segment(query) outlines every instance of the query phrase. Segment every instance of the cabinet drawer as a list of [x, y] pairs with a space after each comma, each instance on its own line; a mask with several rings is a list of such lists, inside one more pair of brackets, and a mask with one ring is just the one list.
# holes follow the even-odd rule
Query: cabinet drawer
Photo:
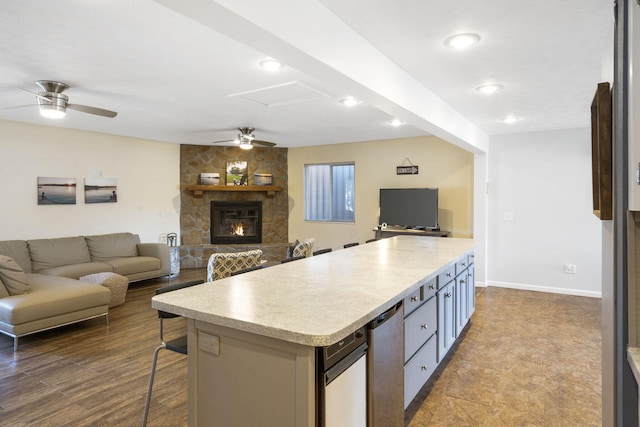
[[437, 347], [435, 334], [415, 355], [404, 367], [404, 406], [405, 410], [435, 370], [437, 364], [436, 359]]
[[422, 304], [424, 300], [421, 296], [422, 292], [422, 288], [420, 287], [409, 295], [404, 298], [404, 312], [405, 316], [406, 316], [414, 311]]
[[423, 300], [428, 300], [434, 296], [436, 292], [437, 288], [437, 277], [434, 277], [426, 283], [423, 287]]
[[424, 304], [404, 320], [404, 348], [405, 362], [409, 360], [412, 356], [437, 330], [437, 305], [436, 298], [432, 298]]
[[445, 286], [455, 278], [455, 273], [456, 265], [452, 265], [444, 270], [438, 276], [438, 284], [437, 282], [438, 289], [440, 289]]
[[468, 265], [468, 258], [469, 257], [465, 256], [456, 262], [456, 275], [460, 274], [467, 269]]

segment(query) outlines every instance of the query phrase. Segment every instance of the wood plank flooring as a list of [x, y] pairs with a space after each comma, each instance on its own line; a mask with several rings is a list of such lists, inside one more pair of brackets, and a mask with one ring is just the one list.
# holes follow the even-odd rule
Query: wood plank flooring
[[[405, 413], [405, 426], [566, 426], [601, 425], [600, 330], [600, 300], [596, 299], [495, 288], [478, 288], [477, 293], [477, 310], [462, 342], [453, 349], [446, 365], [437, 370], [437, 379], [426, 385]], [[0, 426], [138, 426], [141, 421], [153, 349], [157, 344], [157, 315], [149, 304], [155, 288], [169, 284], [167, 278], [131, 284], [124, 305], [111, 309], [109, 325], [101, 318], [22, 338], [18, 352], [13, 354], [11, 338], [0, 336]], [[184, 356], [162, 350], [159, 359], [148, 426], [187, 426], [187, 370]], [[205, 277], [205, 270], [184, 270], [173, 282]], [[185, 327], [184, 319], [177, 319], [168, 333]]]

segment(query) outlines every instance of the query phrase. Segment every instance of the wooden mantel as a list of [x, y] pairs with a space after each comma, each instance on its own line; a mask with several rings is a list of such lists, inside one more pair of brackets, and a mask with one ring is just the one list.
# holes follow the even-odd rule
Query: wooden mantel
[[215, 185], [188, 185], [185, 190], [193, 191], [194, 197], [198, 198], [202, 198], [205, 191], [232, 191], [239, 192], [237, 191], [245, 192], [249, 191], [260, 192], [266, 192], [266, 197], [274, 197], [277, 192], [282, 190], [282, 186], [271, 186], [241, 185], [237, 186]]

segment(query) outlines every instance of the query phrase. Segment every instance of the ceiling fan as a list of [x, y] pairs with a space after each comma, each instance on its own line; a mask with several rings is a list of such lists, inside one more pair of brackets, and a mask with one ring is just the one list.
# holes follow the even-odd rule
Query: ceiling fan
[[224, 140], [214, 141], [211, 143], [216, 143], [233, 142], [239, 145], [240, 148], [245, 149], [251, 149], [254, 145], [258, 146], [271, 147], [275, 146], [276, 144], [272, 142], [264, 141], [255, 139], [255, 137], [253, 133], [255, 129], [251, 127], [241, 127], [237, 128], [240, 132], [235, 140]]
[[56, 119], [64, 117], [67, 109], [75, 110], [81, 112], [109, 118], [116, 118], [117, 112], [90, 106], [69, 103], [69, 97], [62, 93], [69, 88], [69, 85], [59, 82], [47, 80], [39, 80], [35, 83], [40, 87], [41, 91], [35, 92], [27, 89], [19, 88], [35, 95], [40, 112], [42, 116]]

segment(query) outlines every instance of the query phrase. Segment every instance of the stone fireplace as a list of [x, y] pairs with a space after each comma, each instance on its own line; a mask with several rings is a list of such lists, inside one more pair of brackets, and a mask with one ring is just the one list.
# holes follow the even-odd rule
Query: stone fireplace
[[262, 243], [262, 201], [211, 201], [211, 211], [210, 238], [211, 244], [235, 244]]
[[[289, 213], [287, 148], [271, 148], [255, 147], [251, 150], [243, 150], [237, 147], [225, 146], [180, 145], [180, 235], [179, 248], [181, 269], [206, 267], [210, 254], [220, 252], [233, 252], [257, 249], [263, 250], [263, 259], [277, 261], [285, 258], [287, 249], [290, 244], [288, 238], [288, 221]], [[235, 239], [226, 243], [216, 243], [212, 239], [211, 204], [215, 202], [260, 202], [262, 211], [261, 232], [261, 239], [255, 243], [243, 242]], [[199, 184], [200, 173], [219, 173], [221, 178], [220, 187], [224, 186], [227, 162], [231, 161], [247, 161], [249, 184], [245, 191], [222, 191], [214, 186], [197, 195], [186, 187]], [[260, 186], [254, 186], [253, 177], [256, 174], [273, 174], [273, 185], [281, 187], [281, 190], [271, 194], [261, 190]]]

